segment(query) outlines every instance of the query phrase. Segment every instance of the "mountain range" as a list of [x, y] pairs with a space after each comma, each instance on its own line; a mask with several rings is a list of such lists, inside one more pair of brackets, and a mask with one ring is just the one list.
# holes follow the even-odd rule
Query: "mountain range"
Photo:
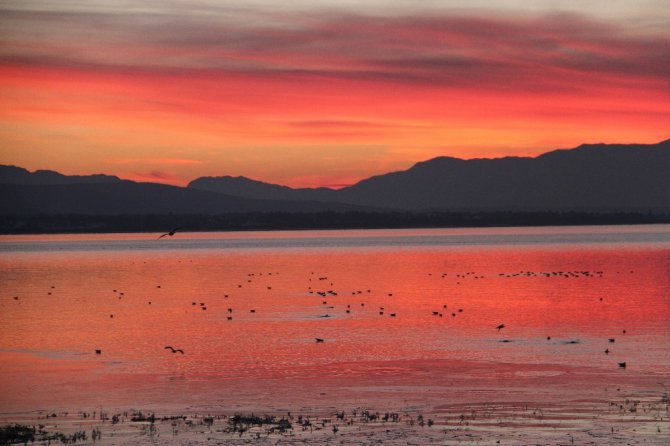
[[556, 150], [534, 157], [513, 157], [467, 160], [449, 157], [440, 157], [417, 163], [410, 169], [367, 178], [351, 186], [337, 190], [326, 188], [294, 188], [257, 181], [243, 177], [201, 177], [182, 187], [130, 181], [107, 175], [68, 176], [52, 171], [31, 172], [16, 166], [0, 166], [0, 215], [37, 215], [82, 214], [89, 215], [218, 214], [248, 212], [444, 211], [459, 212], [522, 211], [635, 212], [669, 212], [670, 205], [670, 139], [656, 144], [609, 145], [605, 144], [582, 145], [573, 149]]

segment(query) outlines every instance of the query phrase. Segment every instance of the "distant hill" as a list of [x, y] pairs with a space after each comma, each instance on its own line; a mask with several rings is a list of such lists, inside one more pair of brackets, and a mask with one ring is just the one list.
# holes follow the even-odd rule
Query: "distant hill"
[[256, 181], [242, 176], [238, 177], [226, 176], [220, 177], [201, 177], [189, 183], [188, 187], [192, 189], [204, 190], [222, 193], [235, 196], [257, 199], [288, 200], [311, 200], [328, 202], [336, 200], [336, 191], [325, 187], [317, 188], [301, 188], [295, 189], [285, 186]]
[[337, 190], [325, 189], [296, 189], [254, 181], [246, 178], [216, 177], [198, 178], [187, 187], [243, 197], [289, 200], [316, 200], [326, 202], [336, 202], [398, 210], [503, 211], [637, 211], [669, 211], [670, 205], [670, 139], [657, 144], [645, 145], [583, 145], [573, 149], [557, 150], [535, 157], [514, 157], [466, 160], [447, 157], [441, 157], [418, 163], [408, 170], [368, 178], [352, 186]]
[[109, 183], [122, 181], [118, 177], [114, 176], [99, 174], [80, 176], [68, 176], [54, 171], [46, 170], [38, 170], [32, 173], [23, 168], [14, 166], [0, 165], [0, 184], [31, 185], [58, 185], [63, 184], [92, 183]]
[[57, 184], [37, 184], [41, 179], [28, 179], [20, 176], [17, 181], [23, 181], [24, 184], [0, 184], [0, 215], [10, 216], [79, 214], [84, 215], [167, 215], [192, 214], [207, 215], [248, 212], [300, 212], [304, 213], [330, 211], [353, 211], [363, 209], [355, 205], [301, 201], [254, 200], [211, 192], [153, 183], [139, 183], [122, 180], [102, 182], [92, 182], [89, 177], [83, 182], [68, 182], [68, 177], [62, 178], [54, 177], [61, 181]]

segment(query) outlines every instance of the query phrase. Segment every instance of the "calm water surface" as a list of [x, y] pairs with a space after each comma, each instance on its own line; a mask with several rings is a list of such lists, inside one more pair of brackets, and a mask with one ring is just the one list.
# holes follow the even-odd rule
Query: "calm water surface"
[[[529, 384], [516, 379], [532, 377], [547, 385], [570, 389], [570, 376], [592, 376], [616, 384], [639, 375], [670, 385], [670, 225], [603, 227], [272, 232], [246, 233], [182, 233], [159, 240], [152, 234], [0, 236], [0, 411], [61, 407], [236, 404], [256, 404], [276, 398], [278, 404], [315, 404], [350, 399], [382, 382], [378, 392], [404, 399], [414, 386], [477, 387], [480, 377], [491, 392]], [[168, 345], [185, 350], [183, 355], [164, 349]], [[616, 363], [627, 361], [625, 371]]]

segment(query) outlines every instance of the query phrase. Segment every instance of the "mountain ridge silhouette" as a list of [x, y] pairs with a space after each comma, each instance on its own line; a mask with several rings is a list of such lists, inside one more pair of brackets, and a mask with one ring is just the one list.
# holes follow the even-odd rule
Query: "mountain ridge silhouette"
[[670, 145], [670, 139], [656, 144], [584, 144], [572, 149], [558, 149], [533, 157], [512, 157], [463, 159], [445, 156], [419, 162], [406, 170], [369, 177], [351, 186], [336, 190], [327, 188], [295, 189], [238, 177], [201, 177], [189, 183], [188, 187], [250, 198], [303, 199], [418, 211], [435, 210], [474, 211], [521, 210], [610, 211], [633, 210], [670, 210]]
[[654, 144], [584, 144], [572, 149], [558, 149], [533, 157], [514, 157], [463, 159], [445, 156], [419, 162], [408, 169], [369, 177], [343, 189], [315, 188], [297, 188], [262, 182], [243, 177], [201, 177], [182, 187], [153, 183], [140, 183], [104, 174], [70, 176], [47, 170], [32, 172], [17, 166], [0, 166], [0, 215], [32, 215], [77, 214], [96, 215], [189, 214], [218, 214], [248, 212], [413, 211], [489, 212], [493, 211], [662, 212], [670, 212], [670, 139]]

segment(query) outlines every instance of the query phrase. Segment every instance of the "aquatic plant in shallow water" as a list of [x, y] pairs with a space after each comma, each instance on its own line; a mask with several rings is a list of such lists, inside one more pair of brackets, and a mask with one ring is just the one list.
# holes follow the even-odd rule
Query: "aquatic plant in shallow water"
[[270, 416], [259, 417], [253, 414], [247, 415], [236, 414], [229, 419], [229, 426], [224, 432], [237, 432], [241, 434], [247, 431], [253, 426], [257, 426], [261, 427], [266, 426], [270, 433], [278, 432], [278, 433], [283, 434], [292, 429], [292, 425], [289, 420], [283, 417], [279, 421], [276, 417]]
[[2, 427], [0, 427], [0, 445], [7, 445], [21, 443], [34, 442], [36, 431], [34, 427], [15, 424]]
[[64, 444], [74, 444], [78, 441], [86, 441], [88, 437], [85, 431], [77, 431], [69, 435], [59, 432], [51, 433], [44, 431], [42, 425], [37, 430], [34, 426], [30, 426], [15, 424], [0, 427], [0, 446], [8, 445], [33, 443], [37, 441], [48, 444], [52, 441], [59, 441]]

